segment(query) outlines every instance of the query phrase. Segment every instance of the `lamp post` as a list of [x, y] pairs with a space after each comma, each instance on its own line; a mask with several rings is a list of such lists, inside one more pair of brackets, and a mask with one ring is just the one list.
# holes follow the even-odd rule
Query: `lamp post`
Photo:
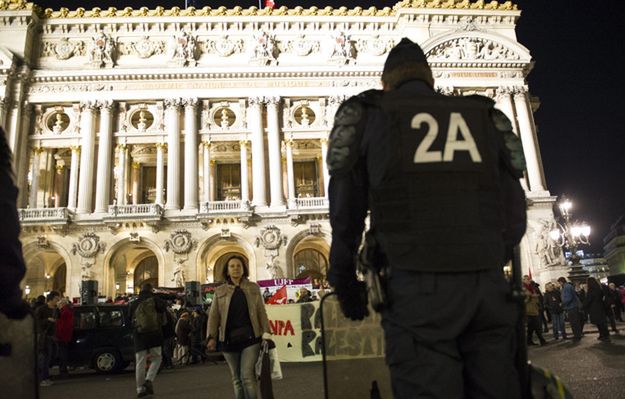
[[578, 246], [583, 245], [589, 245], [589, 237], [591, 230], [590, 226], [585, 223], [572, 220], [572, 214], [571, 210], [573, 206], [572, 202], [563, 195], [558, 204], [561, 216], [556, 228], [550, 232], [550, 236], [559, 246], [567, 249], [570, 254], [567, 259], [570, 263], [569, 280], [580, 283], [585, 281], [589, 274], [582, 266], [579, 255], [577, 254]]

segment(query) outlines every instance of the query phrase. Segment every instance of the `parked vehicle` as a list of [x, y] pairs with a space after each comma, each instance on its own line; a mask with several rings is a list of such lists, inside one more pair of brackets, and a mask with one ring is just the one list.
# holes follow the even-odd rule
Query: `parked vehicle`
[[99, 304], [95, 305], [88, 305], [74, 306], [74, 326], [73, 337], [68, 349], [68, 361], [71, 366], [88, 366], [101, 373], [111, 373], [122, 370], [128, 366], [130, 362], [134, 360], [134, 352], [131, 322], [128, 315], [129, 311], [129, 305], [107, 304]]

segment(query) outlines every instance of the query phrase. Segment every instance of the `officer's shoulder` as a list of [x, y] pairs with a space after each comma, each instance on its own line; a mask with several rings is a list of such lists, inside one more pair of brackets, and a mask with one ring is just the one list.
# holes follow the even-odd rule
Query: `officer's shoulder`
[[461, 97], [462, 98], [476, 102], [489, 107], [494, 107], [495, 103], [496, 102], [492, 99], [488, 97], [480, 95], [471, 95], [467, 96]]
[[378, 105], [383, 95], [383, 90], [374, 89], [370, 89], [360, 93], [350, 98], [360, 102], [367, 105]]

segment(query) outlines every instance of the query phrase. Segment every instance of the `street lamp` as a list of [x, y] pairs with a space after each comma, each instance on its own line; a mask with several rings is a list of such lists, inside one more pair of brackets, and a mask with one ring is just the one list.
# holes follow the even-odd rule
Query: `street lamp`
[[570, 254], [567, 260], [570, 262], [569, 279], [574, 282], [584, 282], [589, 275], [580, 262], [580, 258], [577, 251], [579, 245], [589, 245], [589, 236], [592, 228], [584, 222], [573, 221], [571, 209], [573, 208], [573, 203], [563, 195], [558, 205], [560, 212], [560, 223], [557, 223], [557, 227], [549, 233], [556, 244], [567, 249]]

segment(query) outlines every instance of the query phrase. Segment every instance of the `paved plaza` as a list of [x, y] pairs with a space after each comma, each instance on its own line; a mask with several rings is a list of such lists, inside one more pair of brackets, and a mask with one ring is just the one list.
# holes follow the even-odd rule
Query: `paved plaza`
[[[621, 335], [612, 335], [612, 343], [604, 343], [597, 341], [598, 334], [587, 329], [584, 337], [580, 343], [576, 344], [571, 341], [552, 341], [546, 333], [549, 343], [543, 347], [531, 347], [529, 354], [530, 358], [536, 365], [549, 369], [559, 375], [571, 390], [577, 399], [612, 398], [622, 398], [625, 391], [625, 325], [621, 322]], [[156, 380], [154, 398], [173, 399], [198, 398], [233, 398], [229, 372], [224, 361], [216, 364], [210, 363], [163, 371]], [[121, 399], [134, 397], [134, 373], [129, 371], [109, 376], [98, 375], [89, 371], [80, 371], [64, 380], [56, 380], [54, 386], [42, 388], [41, 399]], [[321, 399], [323, 395], [322, 368], [320, 363], [283, 363], [284, 380], [274, 382], [275, 398]]]

